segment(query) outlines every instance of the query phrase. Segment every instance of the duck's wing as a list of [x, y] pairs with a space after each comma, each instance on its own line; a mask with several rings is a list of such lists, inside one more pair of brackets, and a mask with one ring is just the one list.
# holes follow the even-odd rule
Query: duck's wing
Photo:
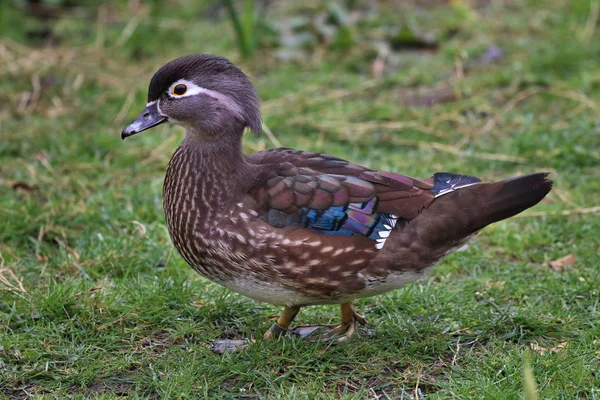
[[381, 172], [357, 165], [336, 157], [287, 149], [274, 149], [255, 154], [247, 158], [249, 162], [261, 167], [261, 177], [248, 193], [252, 199], [260, 219], [277, 228], [302, 228], [324, 235], [360, 236], [371, 239], [372, 246], [381, 249], [392, 230], [396, 229], [398, 224], [415, 218], [422, 209], [430, 204], [435, 197], [433, 180], [421, 180], [394, 173]]

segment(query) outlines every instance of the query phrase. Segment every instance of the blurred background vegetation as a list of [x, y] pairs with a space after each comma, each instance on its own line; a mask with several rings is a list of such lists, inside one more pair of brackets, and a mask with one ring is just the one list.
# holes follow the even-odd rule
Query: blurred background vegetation
[[[598, 26], [600, 0], [505, 0], [287, 1], [231, 0], [215, 1], [157, 0], [151, 1], [5, 0], [0, 5], [0, 392], [9, 397], [189, 398], [193, 397], [370, 398], [519, 398], [523, 395], [522, 355], [531, 350], [531, 368], [541, 398], [597, 398], [600, 392], [598, 283], [600, 279], [600, 42]], [[122, 143], [119, 132], [145, 107], [147, 83], [156, 69], [169, 60], [190, 53], [212, 53], [227, 56], [251, 76], [262, 98], [265, 135], [245, 138], [245, 150], [251, 152], [280, 145], [333, 154], [371, 167], [425, 177], [436, 171], [460, 172], [494, 180], [541, 170], [550, 172], [557, 186], [543, 203], [517, 218], [489, 227], [471, 243], [468, 251], [451, 255], [428, 279], [398, 291], [358, 302], [372, 325], [347, 345], [333, 346], [290, 339], [274, 343], [257, 342], [246, 351], [222, 356], [210, 353], [210, 339], [261, 336], [278, 308], [253, 302], [201, 279], [172, 251], [162, 215], [161, 186], [165, 167], [183, 132], [177, 127], [163, 126]], [[299, 322], [329, 322], [337, 316], [331, 307], [314, 307], [301, 313]], [[536, 384], [529, 384], [528, 395], [534, 397]]]

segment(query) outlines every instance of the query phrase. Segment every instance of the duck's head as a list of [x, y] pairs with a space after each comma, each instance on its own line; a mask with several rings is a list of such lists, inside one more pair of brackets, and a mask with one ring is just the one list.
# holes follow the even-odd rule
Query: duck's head
[[256, 91], [249, 78], [226, 58], [205, 54], [193, 54], [176, 59], [166, 64], [157, 71], [152, 78], [148, 90], [148, 102], [145, 109], [135, 121], [121, 132], [122, 139], [151, 128], [165, 122], [169, 122], [185, 127], [189, 134], [196, 134], [204, 140], [211, 140], [227, 134], [241, 134], [246, 127], [258, 134], [261, 130], [260, 102]]

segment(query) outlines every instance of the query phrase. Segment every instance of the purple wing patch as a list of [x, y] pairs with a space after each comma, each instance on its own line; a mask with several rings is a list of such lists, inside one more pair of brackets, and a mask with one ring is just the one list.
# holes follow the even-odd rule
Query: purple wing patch
[[346, 206], [335, 206], [322, 210], [318, 210], [307, 208], [302, 208], [291, 214], [272, 209], [262, 218], [269, 224], [276, 227], [299, 226], [326, 235], [359, 235], [367, 237], [373, 240], [377, 249], [382, 249], [391, 231], [395, 228], [398, 218], [393, 215], [376, 211], [378, 202], [377, 197], [363, 203], [351, 203]]

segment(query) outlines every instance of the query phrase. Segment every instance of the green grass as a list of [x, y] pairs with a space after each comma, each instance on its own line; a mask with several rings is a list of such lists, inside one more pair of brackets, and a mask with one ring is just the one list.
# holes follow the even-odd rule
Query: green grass
[[[223, 10], [196, 2], [113, 3], [108, 6], [60, 10], [57, 18], [41, 22], [17, 7], [1, 5], [3, 22], [0, 50], [0, 392], [10, 398], [229, 398], [444, 398], [517, 399], [524, 395], [523, 366], [527, 351], [540, 399], [600, 398], [600, 249], [600, 68], [600, 39], [589, 1], [522, 2], [510, 0], [466, 9], [445, 6], [379, 7], [350, 27], [356, 44], [340, 50], [320, 44], [295, 61], [280, 61], [274, 49], [261, 48], [252, 60], [240, 61], [234, 34]], [[160, 203], [164, 168], [183, 131], [166, 125], [122, 143], [119, 131], [143, 109], [149, 77], [167, 60], [192, 52], [218, 53], [238, 62], [252, 77], [262, 97], [265, 122], [283, 146], [329, 153], [375, 168], [425, 177], [436, 171], [456, 171], [492, 180], [538, 171], [551, 171], [556, 187], [542, 203], [521, 216], [486, 228], [465, 251], [450, 255], [427, 279], [390, 293], [356, 302], [371, 323], [348, 343], [332, 345], [288, 339], [272, 342], [257, 341], [244, 351], [221, 355], [210, 352], [211, 339], [261, 337], [280, 308], [256, 303], [209, 282], [194, 273], [171, 248]], [[437, 51], [399, 50], [385, 59], [384, 73], [376, 79], [371, 72], [378, 53], [373, 42], [404, 20], [423, 33], [432, 33], [438, 42]], [[287, 2], [267, 10], [266, 19], [281, 22], [294, 15], [317, 13], [315, 1], [298, 7]], [[298, 323], [335, 322], [338, 317], [335, 306], [302, 309]], [[274, 146], [270, 139], [248, 135], [244, 144], [248, 153]], [[577, 258], [576, 266], [561, 272], [552, 270], [547, 263], [570, 254]], [[487, 65], [478, 61], [491, 45], [501, 48], [504, 56]], [[52, 28], [52, 38], [36, 39], [26, 35], [31, 28], [46, 25]], [[429, 106], [426, 98], [446, 99]]]

